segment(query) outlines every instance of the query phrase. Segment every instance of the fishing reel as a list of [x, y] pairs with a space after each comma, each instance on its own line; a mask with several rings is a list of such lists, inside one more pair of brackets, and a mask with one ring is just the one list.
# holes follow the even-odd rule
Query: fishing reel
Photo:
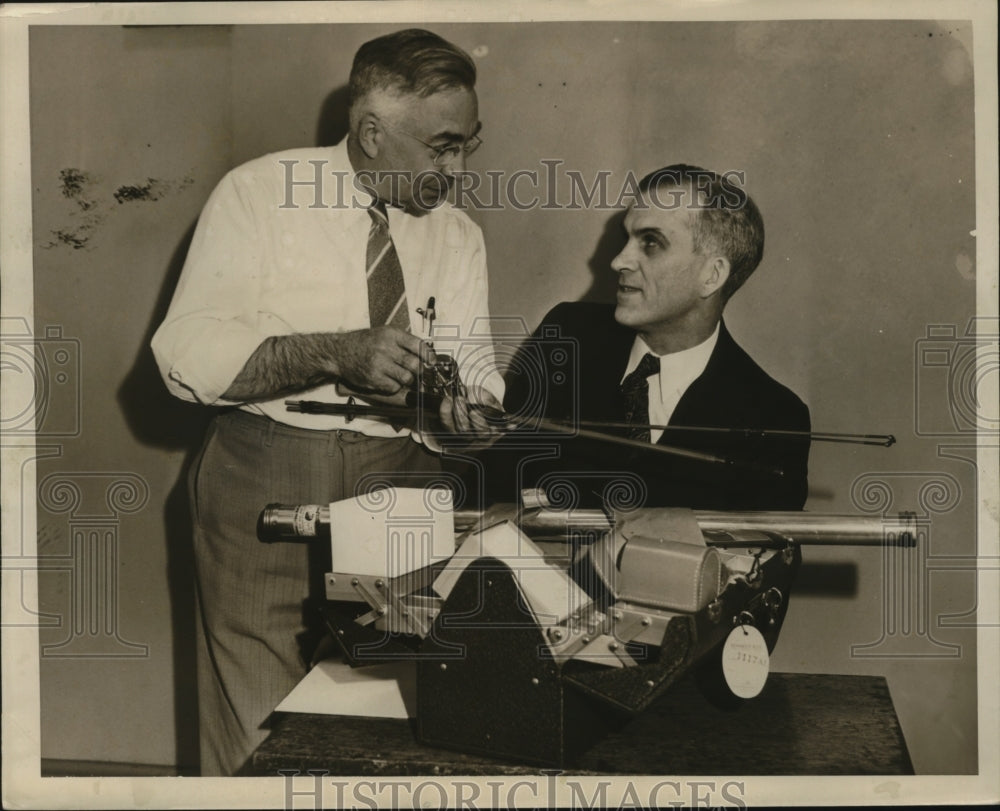
[[413, 409], [436, 413], [445, 397], [466, 396], [466, 389], [460, 378], [457, 363], [450, 355], [437, 354], [434, 363], [424, 363], [414, 386], [400, 391], [393, 395], [382, 395], [356, 391], [342, 384], [337, 384], [337, 394], [348, 398], [346, 404], [328, 403], [300, 400], [286, 400], [286, 406], [290, 412], [335, 414], [347, 417], [348, 421], [360, 416], [411, 417]]
[[434, 363], [424, 364], [420, 378], [420, 392], [424, 397], [439, 398], [453, 398], [466, 395], [466, 389], [460, 378], [457, 363], [454, 358], [448, 355], [438, 354]]

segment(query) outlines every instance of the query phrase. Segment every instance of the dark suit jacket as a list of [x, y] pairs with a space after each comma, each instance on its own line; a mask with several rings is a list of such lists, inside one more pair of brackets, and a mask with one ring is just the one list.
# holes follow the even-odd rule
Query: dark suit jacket
[[[597, 506], [605, 496], [629, 503], [628, 488], [645, 489], [642, 506], [679, 506], [705, 510], [800, 510], [807, 498], [808, 439], [769, 439], [727, 434], [666, 430], [657, 444], [705, 451], [734, 461], [728, 465], [693, 460], [581, 438], [534, 439], [524, 431], [505, 437], [487, 462], [487, 482], [495, 500], [511, 501], [517, 481], [521, 487], [544, 486], [561, 497], [560, 487], [574, 489], [577, 506]], [[511, 413], [574, 420], [625, 421], [624, 403], [619, 387], [636, 333], [614, 322], [612, 306], [586, 303], [563, 303], [554, 308], [520, 349], [507, 374], [506, 410]], [[703, 373], [684, 393], [668, 425], [810, 431], [809, 410], [794, 393], [768, 376], [735, 342], [722, 323], [718, 342]], [[548, 449], [551, 457], [530, 459]]]

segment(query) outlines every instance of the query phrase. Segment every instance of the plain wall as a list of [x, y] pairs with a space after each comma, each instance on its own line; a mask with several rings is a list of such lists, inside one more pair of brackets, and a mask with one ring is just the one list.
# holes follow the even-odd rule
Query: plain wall
[[[915, 509], [922, 518], [924, 548], [902, 562], [877, 550], [810, 548], [771, 667], [776, 671], [885, 674], [918, 773], [968, 773], [976, 770], [975, 519], [975, 452], [948, 449], [975, 445], [949, 409], [948, 368], [926, 366], [923, 350], [930, 325], [953, 325], [961, 338], [975, 307], [973, 92], [969, 24], [898, 22], [764, 22], [760, 23], [567, 23], [428, 26], [476, 56], [484, 145], [469, 163], [471, 169], [547, 171], [542, 160], [561, 160], [558, 173], [608, 171], [614, 198], [625, 176], [679, 161], [743, 173], [768, 227], [765, 261], [725, 311], [730, 330], [763, 367], [808, 401], [815, 430], [895, 434], [892, 449], [814, 443], [808, 509], [816, 513]], [[42, 753], [47, 758], [189, 766], [196, 762], [192, 600], [183, 475], [208, 411], [171, 400], [157, 378], [147, 342], [166, 308], [195, 219], [211, 188], [231, 166], [269, 151], [337, 141], [346, 131], [344, 86], [356, 46], [399, 25], [302, 26], [35, 28], [31, 33], [32, 161], [36, 334], [54, 325], [79, 342], [82, 413], [80, 436], [62, 439], [62, 455], [38, 462], [39, 483], [50, 473], [132, 472], [148, 484], [148, 501], [117, 521], [117, 629], [123, 641], [148, 647], [145, 655], [106, 659], [42, 657]], [[557, 301], [614, 297], [609, 262], [621, 245], [612, 210], [516, 209], [470, 211], [483, 230], [489, 253], [492, 314], [520, 317], [530, 330]], [[40, 509], [40, 554], [69, 555], [77, 515]], [[41, 574], [41, 610], [70, 619], [73, 615], [70, 573]], [[69, 167], [83, 174], [86, 208], [60, 172]], [[67, 623], [42, 630], [42, 644], [57, 644], [69, 634]], [[142, 199], [113, 196], [131, 185]], [[960, 351], [971, 342], [937, 341]], [[952, 393], [969, 394], [963, 378]]]

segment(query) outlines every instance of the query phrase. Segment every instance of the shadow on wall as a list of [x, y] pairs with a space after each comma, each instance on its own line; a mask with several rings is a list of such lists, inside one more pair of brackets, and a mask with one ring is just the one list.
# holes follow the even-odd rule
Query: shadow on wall
[[349, 129], [348, 106], [348, 87], [345, 85], [331, 92], [325, 99], [320, 111], [316, 129], [316, 146], [322, 147], [337, 145], [348, 133]]
[[167, 578], [171, 604], [171, 624], [173, 632], [173, 657], [176, 748], [180, 774], [195, 773], [199, 763], [197, 686], [196, 681], [196, 630], [194, 564], [189, 503], [186, 484], [188, 470], [198, 450], [214, 410], [198, 404], [184, 402], [170, 395], [161, 379], [150, 345], [153, 334], [165, 316], [186, 257], [195, 227], [193, 223], [185, 233], [171, 259], [154, 310], [154, 315], [141, 344], [134, 363], [117, 392], [117, 399], [134, 438], [143, 445], [168, 451], [185, 451], [179, 478], [164, 502], [164, 520], [167, 545]]
[[593, 276], [591, 286], [579, 299], [586, 302], [615, 303], [618, 276], [611, 268], [611, 263], [625, 245], [624, 224], [625, 212], [621, 211], [613, 214], [606, 222], [588, 264]]

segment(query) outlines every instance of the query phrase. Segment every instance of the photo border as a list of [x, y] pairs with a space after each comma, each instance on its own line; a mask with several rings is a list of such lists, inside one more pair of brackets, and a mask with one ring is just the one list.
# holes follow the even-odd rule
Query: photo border
[[[3, 59], [0, 90], [0, 266], [3, 270], [2, 314], [32, 318], [32, 247], [28, 66], [28, 29], [42, 25], [138, 25], [371, 22], [433, 23], [592, 20], [969, 19], [973, 21], [976, 96], [977, 316], [997, 317], [997, 77], [996, 8], [992, 2], [883, 2], [828, 2], [807, 5], [788, 2], [699, 3], [695, 2], [549, 3], [499, 2], [488, 7], [471, 2], [195, 3], [4, 6], [0, 11], [0, 51]], [[283, 778], [40, 778], [38, 627], [3, 627], [3, 800], [12, 807], [37, 808], [223, 807], [230, 808], [286, 808], [286, 784]], [[816, 804], [923, 804], [997, 801], [1000, 796], [998, 773], [998, 623], [989, 622], [978, 627], [979, 775], [845, 778], [726, 776], [746, 783], [743, 799], [748, 806], [798, 804], [807, 796]], [[44, 445], [2, 437], [3, 553], [16, 546], [26, 556], [35, 553], [36, 518], [32, 509], [20, 514], [21, 483], [34, 494], [36, 482], [30, 461], [44, 451]], [[980, 558], [999, 558], [996, 506], [985, 503], [998, 487], [995, 448], [980, 446], [987, 463], [978, 465]], [[982, 564], [979, 571], [979, 617], [999, 618], [1000, 572]], [[37, 607], [37, 580], [30, 571], [22, 571], [22, 592], [3, 589], [3, 616], [21, 608], [12, 602], [22, 595]], [[296, 807], [313, 807], [309, 792], [313, 778], [296, 779]], [[536, 793], [525, 787], [515, 796], [532, 805], [545, 796], [547, 777], [538, 777]], [[17, 380], [4, 379], [3, 404], [18, 400]], [[642, 796], [659, 778], [637, 777], [630, 780]], [[602, 778], [572, 778], [593, 792]], [[630, 778], [614, 777], [616, 789], [625, 789]], [[531, 782], [533, 778], [517, 777], [508, 782]]]

